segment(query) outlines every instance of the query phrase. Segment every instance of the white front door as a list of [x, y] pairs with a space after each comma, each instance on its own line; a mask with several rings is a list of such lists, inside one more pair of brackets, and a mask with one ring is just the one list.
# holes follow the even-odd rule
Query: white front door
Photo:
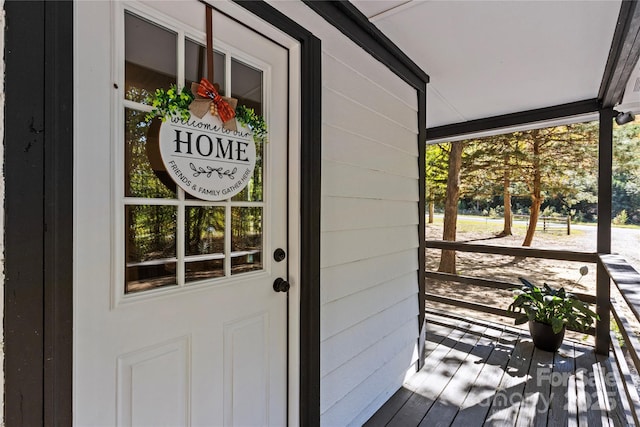
[[[208, 202], [191, 197], [175, 185], [150, 157], [145, 114], [152, 109], [144, 99], [158, 88], [188, 85], [206, 75], [205, 6], [196, 0], [176, 2], [75, 2], [75, 147], [74, 410], [75, 425], [136, 426], [223, 426], [283, 425], [287, 424], [287, 292], [274, 292], [274, 280], [288, 277], [287, 151], [289, 140], [289, 51], [242, 24], [242, 14], [232, 18], [214, 10], [215, 79], [223, 92], [266, 117], [269, 143], [257, 145], [257, 165], [249, 187], [229, 200]], [[277, 262], [273, 254], [280, 247], [287, 257]]]

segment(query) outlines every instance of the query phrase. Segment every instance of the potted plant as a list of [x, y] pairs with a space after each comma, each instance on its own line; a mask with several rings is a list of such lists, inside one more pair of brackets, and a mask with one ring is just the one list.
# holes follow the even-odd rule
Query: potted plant
[[535, 285], [520, 276], [519, 280], [524, 284], [521, 288], [514, 290], [514, 300], [507, 311], [524, 314], [515, 318], [515, 325], [529, 323], [529, 329], [535, 346], [543, 350], [554, 352], [560, 347], [567, 327], [580, 331], [586, 331], [599, 317], [596, 313], [589, 309], [588, 305], [563, 288], [554, 289], [545, 283], [542, 288]]

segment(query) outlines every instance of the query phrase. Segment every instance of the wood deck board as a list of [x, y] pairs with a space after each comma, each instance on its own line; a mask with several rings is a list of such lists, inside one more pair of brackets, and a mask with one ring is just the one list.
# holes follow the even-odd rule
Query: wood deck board
[[396, 413], [402, 408], [413, 393], [413, 392], [408, 389], [401, 387], [385, 404], [373, 417], [364, 424], [364, 427], [381, 427], [386, 426]]
[[494, 396], [485, 424], [492, 426], [514, 426], [517, 419], [520, 408], [530, 366], [534, 347], [532, 343], [527, 341], [518, 340], [511, 353], [509, 362]]
[[[465, 324], [471, 331], [467, 332], [456, 330], [439, 345], [445, 348], [449, 345], [449, 349], [443, 357], [435, 359], [436, 352], [435, 350], [426, 361], [430, 364], [422, 370], [431, 374], [427, 378], [423, 378], [420, 383], [415, 385], [414, 394], [388, 424], [388, 426], [403, 427], [410, 425], [419, 425], [422, 420], [448, 385], [451, 379], [468, 353], [475, 345], [480, 338], [477, 334], [477, 326]], [[457, 341], [452, 338], [459, 334], [462, 334]], [[428, 368], [433, 365], [433, 369]]]
[[529, 380], [525, 382], [525, 387], [516, 424], [519, 427], [541, 427], [547, 425], [547, 418], [549, 406], [549, 400], [551, 393], [551, 384], [550, 380], [553, 369], [554, 354], [534, 348], [534, 350], [528, 372]]
[[[416, 415], [430, 404], [427, 398], [415, 394], [414, 391], [421, 383], [421, 376], [426, 377], [426, 373], [435, 368], [445, 356], [451, 348], [446, 345], [440, 345], [443, 341], [448, 339], [451, 343], [460, 339], [464, 334], [461, 329], [457, 329], [456, 325], [447, 327], [436, 325], [435, 326], [429, 325], [429, 339], [426, 344], [428, 350], [428, 354], [425, 360], [425, 364], [420, 372], [416, 373], [405, 386], [400, 388], [398, 392], [381, 408], [376, 413], [365, 425], [366, 427], [375, 426], [387, 425], [396, 417], [395, 423], [404, 422], [417, 424], [419, 420], [415, 420]], [[422, 413], [420, 419], [425, 415]]]
[[430, 339], [425, 341], [425, 357], [428, 357], [444, 339], [446, 339], [453, 329], [438, 325], [429, 325]]
[[598, 391], [595, 380], [597, 375], [594, 369], [597, 362], [593, 350], [585, 346], [575, 345], [576, 381], [578, 401], [579, 427], [609, 427], [609, 422], [607, 416], [600, 408]]
[[517, 337], [504, 330], [497, 342], [495, 342], [491, 353], [484, 363], [481, 367], [481, 371], [473, 384], [470, 388], [458, 412], [451, 425], [457, 427], [466, 427], [486, 418], [494, 398], [495, 394], [504, 374], [504, 371], [510, 359], [512, 348], [502, 343], [508, 339], [517, 339]]
[[482, 366], [493, 350], [491, 338], [482, 336], [478, 341], [474, 348], [462, 359], [457, 371], [451, 378], [447, 386], [442, 392], [432, 407], [423, 419], [419, 426], [431, 427], [437, 425], [449, 425], [453, 422], [469, 391], [472, 387], [481, 371]]
[[548, 419], [547, 421], [549, 425], [553, 425], [573, 427], [577, 426], [577, 403], [574, 372], [575, 372], [574, 351], [574, 346], [570, 341], [562, 345], [560, 349], [554, 356], [552, 376], [550, 381], [551, 393], [549, 403]]
[[612, 361], [606, 358], [596, 358], [592, 348], [567, 339], [558, 353], [554, 354], [535, 349], [526, 331], [482, 321], [427, 312], [427, 326], [426, 357], [424, 367], [407, 381], [365, 425], [370, 426], [444, 426], [469, 427], [492, 426], [627, 426], [626, 418], [617, 408], [620, 404], [610, 397], [616, 388], [608, 374]]

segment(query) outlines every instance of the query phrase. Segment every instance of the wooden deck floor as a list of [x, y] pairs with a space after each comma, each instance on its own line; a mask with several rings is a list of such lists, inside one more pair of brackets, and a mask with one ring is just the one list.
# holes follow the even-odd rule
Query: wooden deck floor
[[529, 336], [526, 332], [507, 326], [428, 313], [426, 366], [410, 378], [365, 425], [370, 426], [425, 426], [429, 427], [444, 426], [474, 427], [479, 426], [626, 426], [630, 420], [619, 397], [615, 376], [611, 370], [611, 359], [595, 355], [592, 347], [565, 339], [563, 347], [555, 354], [535, 349]]

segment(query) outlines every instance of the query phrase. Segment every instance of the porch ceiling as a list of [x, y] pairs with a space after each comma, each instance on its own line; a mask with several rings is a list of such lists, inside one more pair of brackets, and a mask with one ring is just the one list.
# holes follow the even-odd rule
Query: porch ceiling
[[[428, 87], [427, 128], [597, 98], [602, 80], [621, 4], [620, 0], [522, 1], [496, 1], [352, 0], [353, 4], [393, 42], [431, 77]], [[640, 70], [637, 64], [628, 84], [622, 107], [640, 111]]]

